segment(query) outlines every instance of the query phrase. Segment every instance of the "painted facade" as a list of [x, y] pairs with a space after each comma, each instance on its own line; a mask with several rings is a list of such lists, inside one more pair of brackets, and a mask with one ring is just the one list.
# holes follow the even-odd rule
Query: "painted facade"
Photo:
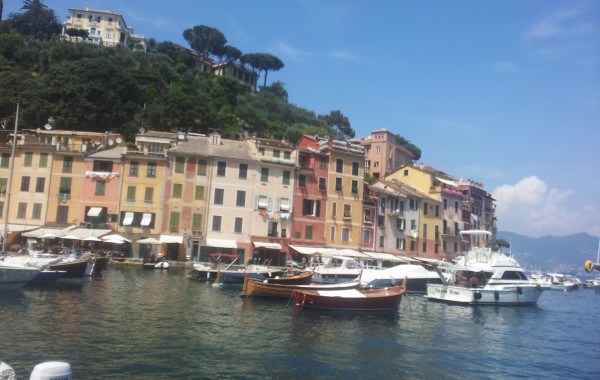
[[63, 25], [63, 35], [66, 35], [66, 29], [72, 28], [85, 30], [89, 33], [86, 42], [109, 47], [114, 47], [119, 46], [126, 47], [133, 29], [128, 28], [122, 15], [111, 11], [93, 9], [86, 7], [84, 8], [73, 8], [69, 9], [69, 16]]
[[384, 128], [372, 132], [370, 136], [361, 138], [360, 142], [365, 151], [365, 161], [364, 170], [372, 176], [378, 179], [383, 179], [386, 175], [398, 170], [401, 166], [412, 162], [414, 158], [411, 152], [400, 144], [396, 135]]

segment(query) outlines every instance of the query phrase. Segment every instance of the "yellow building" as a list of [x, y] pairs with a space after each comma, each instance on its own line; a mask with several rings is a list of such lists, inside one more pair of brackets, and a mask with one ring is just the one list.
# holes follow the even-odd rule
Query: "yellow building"
[[73, 8], [69, 9], [69, 15], [63, 26], [63, 34], [67, 40], [69, 38], [66, 34], [66, 30], [71, 28], [78, 29], [82, 29], [88, 31], [88, 36], [84, 42], [111, 47], [121, 46], [126, 48], [130, 37], [133, 32], [133, 28], [128, 28], [122, 15], [112, 11], [93, 9], [86, 7], [84, 8]]
[[329, 172], [327, 182], [327, 200], [325, 240], [328, 247], [359, 249], [361, 244], [362, 210], [364, 174], [364, 149], [360, 144], [330, 139], [319, 139], [320, 151], [329, 155]]

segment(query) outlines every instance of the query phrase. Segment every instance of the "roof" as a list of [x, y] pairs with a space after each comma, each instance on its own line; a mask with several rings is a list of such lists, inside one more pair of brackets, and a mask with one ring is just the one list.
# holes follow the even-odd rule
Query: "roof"
[[181, 142], [174, 147], [168, 151], [172, 152], [176, 154], [205, 155], [209, 155], [209, 141], [208, 137], [204, 136], [188, 136], [186, 140]]
[[87, 156], [88, 158], [99, 159], [120, 159], [123, 155], [127, 153], [127, 147], [117, 147], [110, 149], [102, 150], [98, 152], [90, 154]]

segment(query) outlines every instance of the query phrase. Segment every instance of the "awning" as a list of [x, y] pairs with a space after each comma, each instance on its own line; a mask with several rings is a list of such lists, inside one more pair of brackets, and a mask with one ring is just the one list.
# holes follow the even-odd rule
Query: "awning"
[[113, 241], [118, 240], [131, 243], [131, 240], [124, 237], [118, 234], [112, 234], [110, 235], [106, 235], [101, 238], [106, 241], [109, 240]]
[[162, 243], [177, 243], [182, 244], [183, 242], [183, 236], [179, 235], [160, 235], [159, 241]]
[[109, 229], [95, 229], [79, 227], [73, 229], [72, 227], [68, 227], [62, 230], [61, 236], [57, 236], [60, 238], [72, 239], [83, 240], [87, 238], [94, 237], [99, 238], [113, 231]]
[[54, 228], [53, 228], [44, 227], [29, 231], [23, 233], [22, 236], [30, 238], [51, 238], [60, 236], [61, 232], [64, 229], [60, 227], [56, 228]]
[[124, 226], [129, 226], [132, 224], [134, 216], [134, 212], [126, 212], [122, 224]]
[[335, 252], [335, 249], [333, 249], [322, 247], [296, 246], [298, 245], [289, 245], [289, 248], [291, 248], [301, 254], [310, 255], [316, 254], [317, 253], [322, 253], [320, 254], [332, 252], [331, 253]]
[[152, 214], [150, 213], [144, 213], [141, 222], [141, 226], [143, 227], [147, 227], [151, 224], [152, 220]]
[[441, 182], [450, 186], [457, 186], [457, 184], [449, 180], [444, 179], [439, 177], [434, 177]]
[[[25, 225], [17, 224], [13, 224], [9, 223], [8, 226], [8, 232], [10, 233], [28, 231], [35, 230], [40, 228], [40, 226]], [[5, 226], [5, 224], [0, 224], [0, 234], [4, 234]]]
[[158, 240], [154, 238], [150, 237], [142, 239], [141, 239], [136, 242], [139, 244], [150, 244], [157, 245], [162, 243]]
[[328, 254], [329, 254], [344, 256], [357, 258], [356, 257], [364, 258], [368, 258], [369, 256], [361, 252], [351, 249], [345, 248], [347, 249], [336, 249]]
[[101, 214], [102, 210], [102, 207], [91, 207], [86, 215], [92, 217], [97, 217]]
[[261, 242], [253, 242], [255, 248], [259, 248], [274, 249], [280, 250], [283, 248], [282, 247], [279, 243]]
[[382, 260], [386, 261], [401, 262], [408, 262], [411, 260], [397, 256], [388, 253], [378, 252], [365, 251], [364, 253], [373, 258]]
[[237, 244], [235, 240], [215, 239], [207, 239], [206, 244], [208, 245], [207, 246], [223, 248], [231, 248], [235, 249], [237, 248]]

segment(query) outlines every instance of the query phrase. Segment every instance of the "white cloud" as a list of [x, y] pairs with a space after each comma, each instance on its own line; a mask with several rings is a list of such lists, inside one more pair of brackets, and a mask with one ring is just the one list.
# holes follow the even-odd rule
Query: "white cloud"
[[332, 58], [335, 58], [347, 60], [356, 60], [360, 58], [357, 54], [351, 51], [347, 50], [337, 50], [329, 53], [328, 56]]
[[312, 57], [314, 53], [307, 51], [301, 50], [293, 47], [283, 42], [278, 42], [275, 46], [276, 52], [280, 55], [294, 61], [303, 61]]
[[564, 235], [583, 232], [587, 232], [591, 234], [600, 234], [600, 227], [597, 216], [598, 212], [597, 207], [589, 205], [574, 207], [569, 204], [574, 191], [551, 188], [541, 179], [536, 176], [530, 176], [513, 185], [501, 185], [493, 191], [492, 195], [497, 201], [496, 215], [498, 219], [498, 229], [517, 233], [528, 236], [559, 235]]

